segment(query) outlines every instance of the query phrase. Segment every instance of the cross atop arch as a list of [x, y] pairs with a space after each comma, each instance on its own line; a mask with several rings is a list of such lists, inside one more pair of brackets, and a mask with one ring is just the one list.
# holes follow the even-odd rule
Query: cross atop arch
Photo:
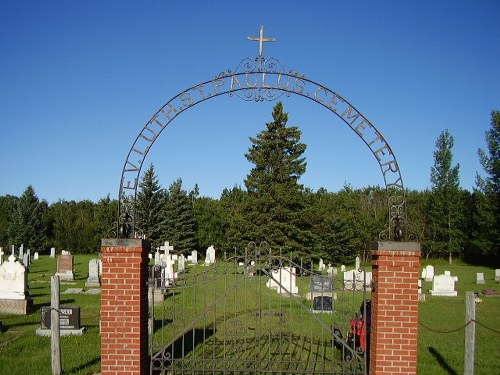
[[259, 37], [247, 37], [247, 40], [255, 41], [259, 41], [259, 58], [262, 58], [263, 54], [263, 43], [266, 42], [273, 42], [277, 40], [274, 38], [264, 38], [264, 26], [261, 26], [260, 29]]

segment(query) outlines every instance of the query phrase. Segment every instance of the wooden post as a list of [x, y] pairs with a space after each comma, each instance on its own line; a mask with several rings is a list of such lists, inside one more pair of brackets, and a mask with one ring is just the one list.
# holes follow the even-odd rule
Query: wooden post
[[60, 305], [59, 307], [60, 300], [59, 291], [60, 293], [59, 276], [52, 276], [51, 279], [51, 355], [52, 375], [61, 375], [61, 359], [60, 336], [60, 324], [59, 315]]
[[475, 297], [474, 292], [470, 291], [466, 291], [466, 319], [465, 340], [464, 363], [464, 375], [474, 375], [475, 351]]

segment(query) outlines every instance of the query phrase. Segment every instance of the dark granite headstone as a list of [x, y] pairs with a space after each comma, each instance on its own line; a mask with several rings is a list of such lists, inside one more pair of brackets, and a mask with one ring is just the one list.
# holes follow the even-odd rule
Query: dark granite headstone
[[[61, 306], [60, 309], [59, 322], [60, 320], [60, 330], [75, 330], [80, 329], [80, 307], [68, 306]], [[51, 329], [51, 306], [43, 306], [41, 309], [41, 329]]]
[[333, 298], [328, 296], [318, 296], [313, 298], [313, 311], [316, 312], [332, 312], [333, 310]]

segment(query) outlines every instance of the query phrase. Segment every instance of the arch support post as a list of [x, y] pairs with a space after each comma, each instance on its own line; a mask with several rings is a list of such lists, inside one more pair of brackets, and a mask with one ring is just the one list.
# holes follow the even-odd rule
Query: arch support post
[[148, 346], [148, 300], [147, 290], [149, 253], [150, 247], [149, 241], [141, 239], [103, 239], [101, 243], [102, 263], [101, 312], [101, 375], [132, 374], [139, 375], [149, 373]]
[[371, 252], [372, 258], [372, 299], [371, 306], [372, 310], [371, 321], [369, 375], [396, 374], [417, 374], [418, 324], [418, 284], [421, 250], [420, 243], [414, 242], [400, 242], [388, 241], [373, 243]]

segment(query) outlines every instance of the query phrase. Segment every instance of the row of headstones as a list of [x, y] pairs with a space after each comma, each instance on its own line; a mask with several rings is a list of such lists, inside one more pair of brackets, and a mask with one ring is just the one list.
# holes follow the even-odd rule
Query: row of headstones
[[[35, 251], [32, 257], [31, 253], [31, 249], [27, 249], [25, 253], [24, 249], [24, 245], [21, 245], [18, 250], [18, 256], [17, 258], [21, 261], [23, 265], [29, 268], [30, 264], [32, 260], [38, 260], [39, 258], [39, 253]], [[4, 255], [6, 255], [4, 251], [3, 252], [3, 247], [0, 247], [0, 266], [4, 261]], [[15, 257], [15, 247], [13, 244], [11, 247], [11, 255]]]
[[[419, 280], [419, 285], [418, 285], [420, 294], [423, 294], [422, 285], [422, 280], [428, 281], [432, 281], [433, 285], [431, 290], [429, 291], [431, 295], [436, 296], [457, 296], [457, 291], [455, 291], [455, 283], [459, 281], [457, 276], [452, 276], [450, 271], [444, 271], [444, 274], [440, 275], [434, 275], [434, 267], [431, 265], [427, 265], [422, 271], [421, 276], [421, 280]], [[485, 282], [484, 273], [476, 273], [476, 284], [484, 284]], [[500, 282], [500, 269], [495, 269], [495, 280]]]
[[[341, 265], [340, 270], [343, 274], [343, 288], [349, 290], [355, 289], [359, 291], [365, 289], [370, 290], [372, 282], [372, 272], [367, 272], [361, 269], [360, 264], [360, 258], [358, 255], [355, 259], [355, 265], [354, 269], [347, 269], [345, 265]], [[318, 268], [320, 272], [324, 271], [326, 269], [328, 275], [332, 277], [336, 277], [338, 273], [337, 268], [333, 268], [330, 263], [326, 267], [323, 260], [320, 257]]]

